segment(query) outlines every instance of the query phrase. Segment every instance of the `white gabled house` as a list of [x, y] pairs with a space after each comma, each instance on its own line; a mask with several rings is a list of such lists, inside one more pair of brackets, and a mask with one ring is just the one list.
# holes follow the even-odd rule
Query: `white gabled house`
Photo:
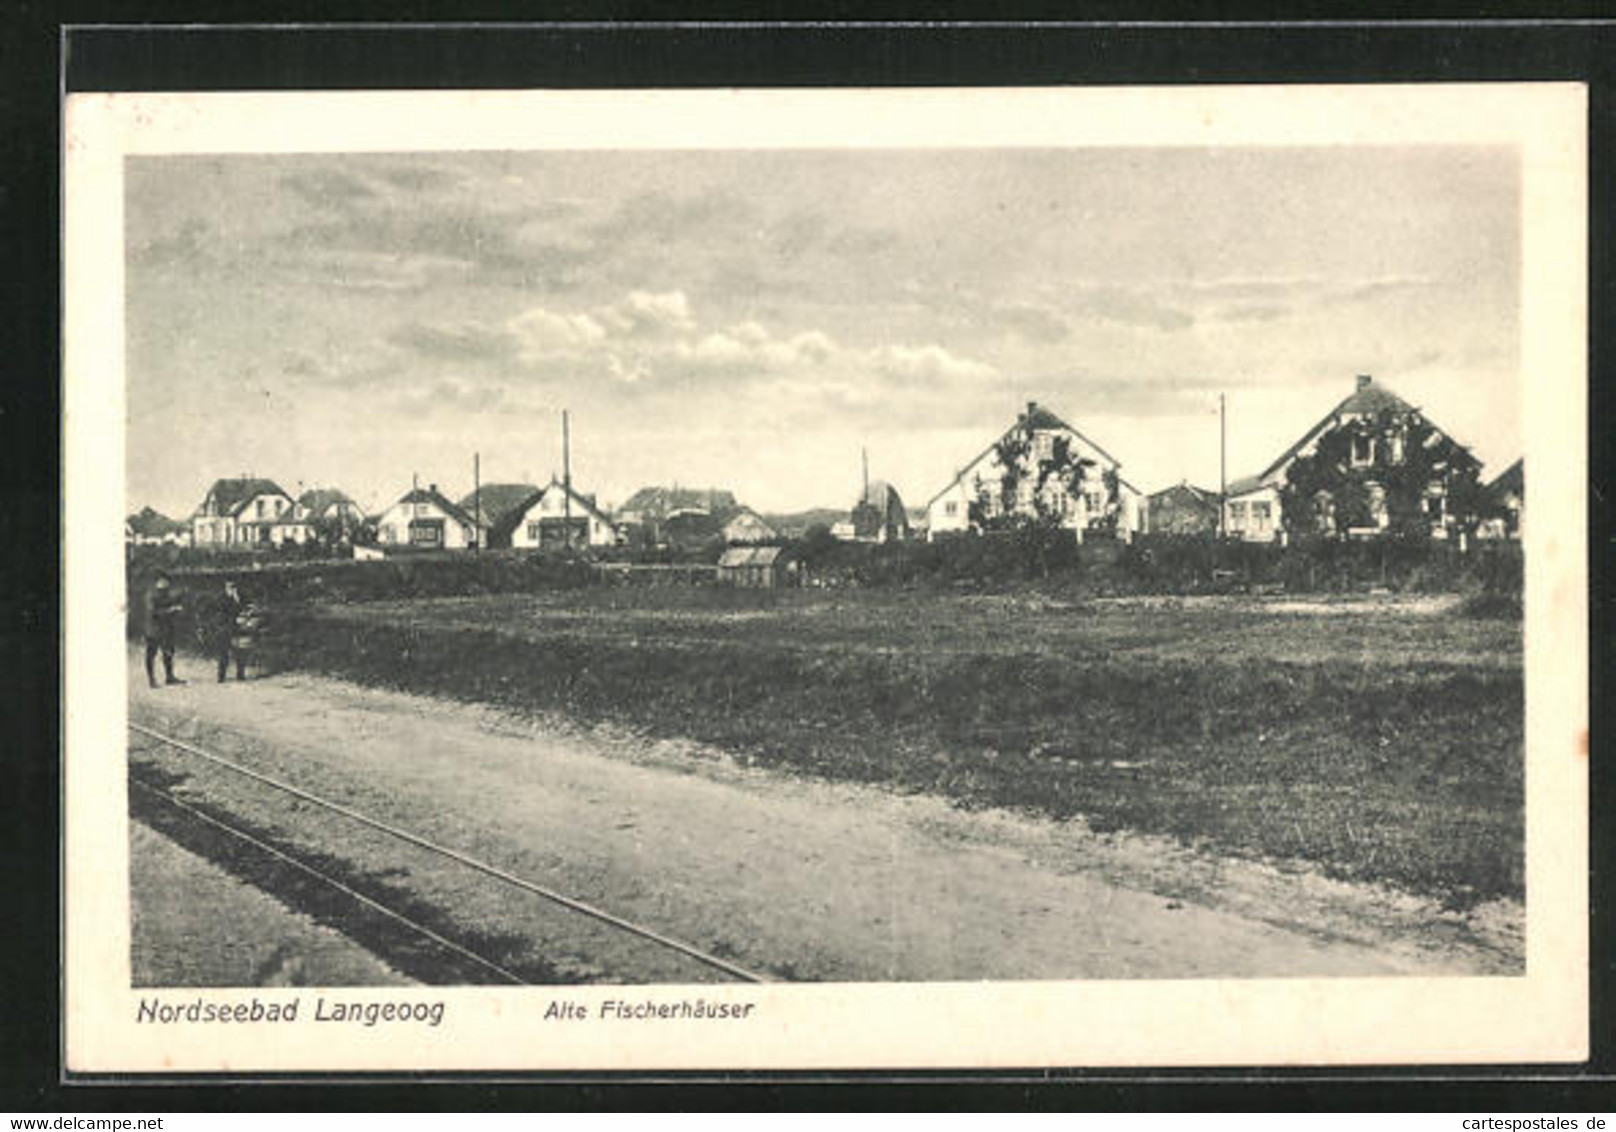
[[[1230, 482], [1224, 502], [1224, 520], [1226, 536], [1246, 541], [1269, 542], [1295, 532], [1369, 538], [1386, 534], [1396, 517], [1384, 484], [1393, 480], [1418, 454], [1406, 446], [1409, 435], [1426, 435], [1426, 449], [1452, 451], [1416, 499], [1417, 525], [1438, 540], [1453, 536], [1464, 516], [1455, 514], [1449, 491], [1461, 476], [1473, 475], [1480, 462], [1422, 415], [1420, 410], [1367, 375], [1358, 375], [1352, 392], [1258, 474]], [[1304, 500], [1306, 515], [1283, 515], [1282, 495], [1308, 489], [1294, 485], [1293, 470], [1303, 466], [1298, 462], [1318, 460], [1324, 448], [1340, 452], [1329, 483]], [[1342, 510], [1342, 495], [1346, 490], [1361, 490], [1365, 504], [1356, 520]], [[1410, 432], [1419, 425], [1425, 432]]]
[[547, 486], [534, 492], [525, 500], [510, 509], [490, 533], [490, 545], [518, 549], [551, 549], [565, 547], [603, 547], [616, 545], [617, 531], [611, 517], [598, 506], [592, 496], [582, 494], [553, 479]]
[[260, 549], [291, 541], [302, 541], [299, 532], [306, 536], [307, 528], [296, 521], [296, 504], [289, 495], [271, 480], [254, 477], [217, 479], [191, 518], [192, 545], [201, 548], [230, 549]]
[[[926, 507], [928, 538], [973, 530], [1008, 514], [1051, 517], [1081, 540], [1087, 532], [1113, 529], [1119, 537], [1128, 538], [1141, 529], [1144, 496], [1120, 474], [1120, 463], [1104, 449], [1037, 402], [1028, 402], [1027, 409], [1001, 436], [960, 469], [953, 479], [929, 501]], [[1028, 444], [1023, 466], [1016, 478], [1014, 499], [1005, 500], [1006, 469], [1000, 462], [1000, 445], [1019, 436]], [[1036, 468], [1064, 460], [1071, 474], [1050, 474], [1040, 484]]]
[[377, 520], [377, 541], [384, 547], [410, 547], [418, 549], [467, 549], [479, 545], [479, 530], [474, 518], [439, 492], [435, 483], [425, 488], [414, 488], [381, 513]]

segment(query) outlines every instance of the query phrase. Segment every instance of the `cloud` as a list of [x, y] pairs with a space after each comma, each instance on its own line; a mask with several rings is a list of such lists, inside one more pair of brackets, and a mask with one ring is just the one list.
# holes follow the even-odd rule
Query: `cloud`
[[998, 375], [994, 367], [956, 355], [939, 345], [920, 346], [890, 345], [871, 351], [871, 360], [874, 366], [883, 373], [904, 383], [934, 383], [981, 382], [991, 380]]
[[1188, 328], [1195, 320], [1192, 314], [1178, 306], [1167, 302], [1144, 290], [1105, 286], [1081, 289], [1066, 296], [1068, 305], [1075, 312], [1123, 324], [1172, 331]]
[[1275, 321], [1289, 316], [1293, 311], [1290, 306], [1277, 303], [1238, 303], [1214, 309], [1206, 316], [1209, 320], [1219, 322], [1258, 322]]
[[598, 310], [595, 317], [618, 333], [637, 334], [648, 334], [689, 328], [692, 324], [687, 296], [681, 291], [656, 293], [632, 290], [623, 300]]
[[308, 203], [317, 207], [347, 207], [358, 201], [376, 195], [361, 178], [333, 169], [326, 168], [284, 175], [280, 180], [280, 184]]
[[1010, 304], [991, 308], [990, 318], [997, 320], [1008, 331], [1030, 342], [1040, 344], [1052, 344], [1068, 337], [1070, 328], [1067, 322], [1057, 314], [1045, 307], [1028, 304]]
[[505, 391], [502, 387], [485, 382], [469, 383], [455, 378], [439, 379], [427, 388], [417, 390], [404, 396], [398, 402], [408, 414], [416, 416], [452, 412], [477, 414], [488, 412], [503, 406], [505, 401]]
[[607, 330], [589, 314], [563, 314], [535, 307], [514, 318], [507, 326], [517, 336], [519, 356], [525, 364], [533, 365], [558, 356], [569, 356], [604, 342], [607, 336]]
[[427, 357], [455, 360], [478, 360], [506, 358], [518, 353], [521, 343], [517, 336], [504, 328], [491, 328], [467, 322], [436, 324], [416, 322], [396, 328], [388, 337], [393, 343]]

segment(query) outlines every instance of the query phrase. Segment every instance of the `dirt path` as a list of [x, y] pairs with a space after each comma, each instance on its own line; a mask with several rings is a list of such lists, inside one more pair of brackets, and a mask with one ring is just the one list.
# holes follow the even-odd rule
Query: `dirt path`
[[[1510, 914], [1492, 935], [1416, 900], [1266, 868], [1205, 859], [1164, 842], [1091, 835], [1077, 823], [1057, 823], [998, 812], [966, 814], [939, 800], [798, 779], [737, 765], [714, 752], [524, 720], [493, 711], [294, 674], [239, 684], [198, 683], [148, 691], [131, 660], [131, 719], [216, 747], [255, 766], [767, 973], [787, 978], [843, 981], [1286, 976], [1489, 972], [1516, 967]], [[469, 923], [524, 932], [551, 968], [570, 977], [630, 981], [688, 978], [568, 915], [541, 914], [504, 892], [474, 892], [413, 859], [401, 872], [413, 895]], [[326, 837], [373, 867], [394, 851], [339, 832]], [[198, 773], [195, 789], [228, 799], [232, 787]]]

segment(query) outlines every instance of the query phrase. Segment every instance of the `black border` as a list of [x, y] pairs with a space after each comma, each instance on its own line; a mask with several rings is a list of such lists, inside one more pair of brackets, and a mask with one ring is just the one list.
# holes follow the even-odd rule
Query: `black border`
[[[106, 1078], [59, 1080], [58, 877], [59, 640], [60, 454], [59, 97], [62, 91], [149, 90], [588, 87], [1082, 85], [1322, 82], [1580, 81], [1590, 83], [1590, 540], [1593, 815], [1612, 812], [1609, 778], [1600, 768], [1609, 718], [1601, 700], [1613, 631], [1605, 568], [1612, 551], [1611, 384], [1606, 373], [1613, 303], [1610, 240], [1611, 144], [1616, 116], [1616, 22], [1602, 5], [1565, 6], [1557, 23], [1523, 11], [1521, 21], [1334, 22], [1394, 14], [1401, 5], [1312, 12], [1315, 23], [1245, 23], [1294, 16], [1296, 6], [1148, 5], [1151, 24], [835, 24], [824, 20], [858, 15], [828, 4], [789, 23], [652, 23], [665, 8], [619, 6], [615, 22], [484, 26], [405, 26], [364, 21], [511, 18], [510, 5], [379, 4], [285, 0], [277, 4], [128, 3], [63, 4], [55, 13], [20, 1], [0, 34], [0, 120], [16, 170], [0, 181], [0, 210], [10, 262], [0, 278], [10, 317], [0, 324], [0, 353], [16, 378], [0, 386], [0, 512], [13, 535], [0, 577], [0, 634], [14, 657], [0, 701], [8, 742], [8, 816], [0, 842], [9, 894], [0, 998], [0, 1104], [17, 1110], [88, 1111], [327, 1110], [541, 1108], [595, 1110], [901, 1108], [926, 1109], [1306, 1109], [1507, 1111], [1615, 1108], [1611, 999], [1610, 825], [1593, 823], [1593, 1060], [1582, 1066], [1108, 1072], [747, 1074], [440, 1076], [432, 1097], [406, 1091], [419, 1077], [306, 1075], [250, 1085], [197, 1077], [162, 1086]], [[128, 20], [249, 20], [355, 20], [300, 28], [129, 26]], [[1111, 3], [1085, 9], [1089, 20], [1138, 19], [1141, 6]], [[746, 17], [745, 5], [710, 5], [705, 18]], [[549, 15], [582, 20], [585, 4], [568, 4]], [[1230, 23], [1173, 24], [1216, 14]], [[1022, 20], [1072, 14], [1021, 10]]]

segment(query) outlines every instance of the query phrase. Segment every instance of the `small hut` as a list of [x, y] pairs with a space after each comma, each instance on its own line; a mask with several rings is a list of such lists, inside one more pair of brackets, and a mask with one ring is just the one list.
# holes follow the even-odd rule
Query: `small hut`
[[718, 562], [717, 579], [720, 584], [748, 588], [776, 588], [800, 584], [800, 563], [786, 548], [777, 546], [762, 547], [732, 547], [725, 550]]

